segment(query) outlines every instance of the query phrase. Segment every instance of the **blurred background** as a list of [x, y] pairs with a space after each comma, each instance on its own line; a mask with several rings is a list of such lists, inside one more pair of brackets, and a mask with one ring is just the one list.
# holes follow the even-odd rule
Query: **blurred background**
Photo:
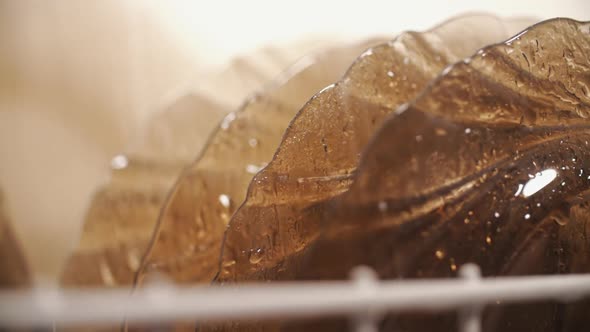
[[[181, 96], [197, 91], [214, 95], [215, 102], [230, 110], [238, 106], [243, 98], [265, 85], [263, 80], [247, 80], [252, 76], [272, 79], [288, 64], [313, 50], [378, 35], [392, 37], [402, 30], [424, 30], [452, 16], [467, 12], [488, 12], [502, 16], [524, 16], [545, 19], [558, 16], [586, 20], [590, 19], [590, 0], [507, 0], [480, 2], [471, 0], [353, 1], [324, 1], [302, 0], [290, 2], [254, 0], [246, 1], [136, 1], [130, 0], [86, 1], [0, 0], [0, 182], [2, 207], [23, 247], [31, 268], [38, 274], [51, 279], [59, 272], [67, 255], [78, 241], [90, 198], [98, 186], [109, 181], [112, 167], [119, 167], [121, 160], [112, 158], [138, 148], [150, 118]], [[245, 59], [238, 74], [233, 75], [233, 80], [219, 79], [235, 58]]]

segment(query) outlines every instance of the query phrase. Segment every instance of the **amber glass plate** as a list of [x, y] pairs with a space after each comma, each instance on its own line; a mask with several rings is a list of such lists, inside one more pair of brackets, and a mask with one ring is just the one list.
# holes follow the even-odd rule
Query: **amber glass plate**
[[[313, 209], [322, 210], [322, 235], [307, 253], [303, 264], [298, 268], [297, 277], [301, 279], [346, 279], [352, 267], [363, 265], [371, 266], [382, 279], [455, 277], [459, 266], [468, 263], [477, 263], [485, 276], [590, 273], [590, 202], [590, 121], [590, 24], [566, 19], [554, 19], [536, 25], [502, 43], [486, 47], [473, 56], [448, 68], [415, 100], [392, 113], [365, 149], [359, 167], [349, 191], [331, 201], [318, 204]], [[549, 302], [513, 305], [492, 305], [484, 311], [484, 331], [581, 331], [590, 329], [590, 300], [568, 304]], [[382, 324], [382, 330], [425, 331], [456, 331], [455, 313], [430, 314], [417, 313], [412, 315], [387, 315]], [[288, 330], [339, 331], [347, 325], [345, 320], [322, 320], [289, 326]]]
[[131, 285], [154, 230], [159, 214], [168, 194], [184, 167], [194, 161], [223, 117], [254, 91], [261, 89], [283, 69], [295, 61], [298, 56], [314, 46], [314, 42], [309, 41], [281, 47], [268, 47], [233, 60], [224, 71], [213, 73], [201, 73], [187, 86], [176, 93], [182, 96], [166, 104], [150, 118], [141, 134], [124, 155], [115, 156], [111, 162], [112, 170], [110, 183], [95, 192], [87, 212], [79, 244], [67, 262], [61, 276], [61, 283], [66, 286], [100, 286]]
[[262, 93], [248, 100], [240, 110], [229, 114], [223, 119], [201, 155], [182, 175], [165, 205], [150, 247], [138, 276], [138, 283], [152, 273], [162, 274], [177, 282], [209, 282], [218, 270], [218, 260], [223, 232], [231, 216], [244, 199], [247, 187], [252, 178], [272, 157], [289, 122], [306, 101], [319, 89], [339, 79], [349, 64], [359, 53], [377, 41], [367, 42], [333, 49], [304, 58], [289, 68], [270, 86]]
[[[293, 278], [293, 264], [298, 264], [296, 257], [318, 234], [318, 228], [324, 209], [314, 207], [319, 203], [348, 190], [357, 167], [361, 151], [386, 117], [402, 104], [411, 101], [448, 65], [470, 55], [483, 46], [505, 39], [525, 27], [522, 22], [504, 21], [489, 15], [469, 15], [452, 19], [424, 33], [406, 32], [391, 41], [369, 49], [356, 60], [338, 83], [321, 91], [300, 110], [287, 129], [280, 146], [270, 164], [253, 178], [245, 202], [235, 214], [225, 235], [220, 274], [216, 281], [223, 282], [247, 280], [273, 280]], [[390, 144], [406, 144], [403, 139]]]

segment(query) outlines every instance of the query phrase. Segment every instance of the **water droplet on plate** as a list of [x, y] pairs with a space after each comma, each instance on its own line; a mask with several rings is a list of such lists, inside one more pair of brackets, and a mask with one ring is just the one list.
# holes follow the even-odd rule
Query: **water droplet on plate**
[[447, 131], [445, 129], [441, 128], [436, 128], [435, 130], [435, 134], [438, 136], [443, 136], [447, 135]]
[[233, 265], [237, 262], [234, 260], [229, 260], [231, 261], [226, 261], [222, 263], [223, 267], [228, 267]]
[[517, 190], [514, 195], [515, 197], [520, 195], [524, 187], [524, 185], [523, 184], [519, 184]]
[[220, 194], [218, 200], [219, 198], [219, 201], [225, 208], [229, 208], [231, 204], [231, 199], [228, 195], [224, 194]]
[[111, 159], [110, 165], [111, 163], [111, 168], [117, 170], [123, 169], [127, 167], [129, 162], [127, 157], [124, 155], [120, 154], [115, 156]]
[[258, 144], [258, 140], [255, 138], [250, 138], [248, 141], [249, 146], [253, 148], [257, 146]]
[[248, 172], [250, 174], [257, 174], [261, 169], [262, 168], [252, 164], [248, 164], [246, 167], [246, 172]]
[[260, 247], [259, 249], [253, 250], [251, 252], [249, 256], [249, 260], [251, 264], [256, 264], [258, 263], [262, 260], [263, 256], [263, 251]]
[[225, 116], [225, 117], [222, 121], [221, 126], [220, 124], [221, 129], [226, 130], [228, 129], [230, 124], [236, 119], [236, 114], [233, 112], [232, 112]]
[[368, 49], [360, 55], [359, 58], [363, 58], [369, 56], [373, 54], [373, 50], [372, 49]]

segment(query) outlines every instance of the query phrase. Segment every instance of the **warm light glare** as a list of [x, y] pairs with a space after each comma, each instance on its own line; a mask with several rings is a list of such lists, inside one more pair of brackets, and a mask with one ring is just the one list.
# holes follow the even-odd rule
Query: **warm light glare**
[[525, 198], [531, 196], [539, 191], [551, 183], [557, 176], [557, 171], [554, 169], [547, 169], [538, 173], [530, 180], [525, 184], [522, 190], [522, 194]]

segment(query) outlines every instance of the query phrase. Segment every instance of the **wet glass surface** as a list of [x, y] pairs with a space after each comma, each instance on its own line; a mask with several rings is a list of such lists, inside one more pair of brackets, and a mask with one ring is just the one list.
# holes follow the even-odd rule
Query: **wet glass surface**
[[235, 214], [226, 233], [218, 282], [292, 279], [299, 253], [318, 235], [319, 224], [326, 207], [318, 204], [346, 191], [350, 186], [363, 148], [388, 115], [402, 104], [411, 101], [441, 71], [448, 65], [471, 54], [483, 46], [506, 38], [520, 30], [493, 16], [474, 15], [456, 18], [423, 33], [409, 32], [402, 34], [392, 41], [367, 50], [357, 59], [338, 83], [323, 90], [307, 103], [292, 121], [274, 158], [252, 181], [245, 203]]
[[[322, 236], [307, 253], [298, 279], [346, 279], [351, 268], [358, 265], [369, 265], [384, 279], [455, 277], [460, 266], [466, 263], [477, 263], [485, 276], [590, 273], [588, 194], [590, 178], [589, 124], [587, 118], [590, 105], [589, 85], [590, 25], [564, 19], [558, 19], [538, 24], [504, 43], [484, 48], [475, 55], [446, 69], [416, 101], [401, 107], [388, 119], [365, 150], [354, 183], [348, 192], [326, 204]], [[589, 301], [572, 305], [546, 302], [529, 305], [489, 306], [484, 313], [484, 331], [526, 331], [585, 330], [590, 324], [590, 320], [581, 313], [588, 312]], [[382, 322], [382, 330], [429, 331], [456, 331], [455, 313], [435, 315], [389, 315]], [[321, 330], [337, 329], [344, 323], [323, 321]], [[289, 329], [301, 329], [302, 325], [294, 325]]]
[[251, 179], [272, 157], [289, 122], [302, 105], [319, 89], [339, 78], [352, 60], [376, 40], [338, 48], [304, 58], [284, 72], [280, 78], [262, 93], [247, 101], [240, 110], [228, 114], [221, 122], [218, 129], [211, 137], [203, 153], [181, 176], [163, 210], [154, 239], [139, 275], [139, 282], [152, 273], [162, 274], [177, 282], [209, 282], [218, 270], [218, 260], [223, 233], [232, 215], [242, 202]]

